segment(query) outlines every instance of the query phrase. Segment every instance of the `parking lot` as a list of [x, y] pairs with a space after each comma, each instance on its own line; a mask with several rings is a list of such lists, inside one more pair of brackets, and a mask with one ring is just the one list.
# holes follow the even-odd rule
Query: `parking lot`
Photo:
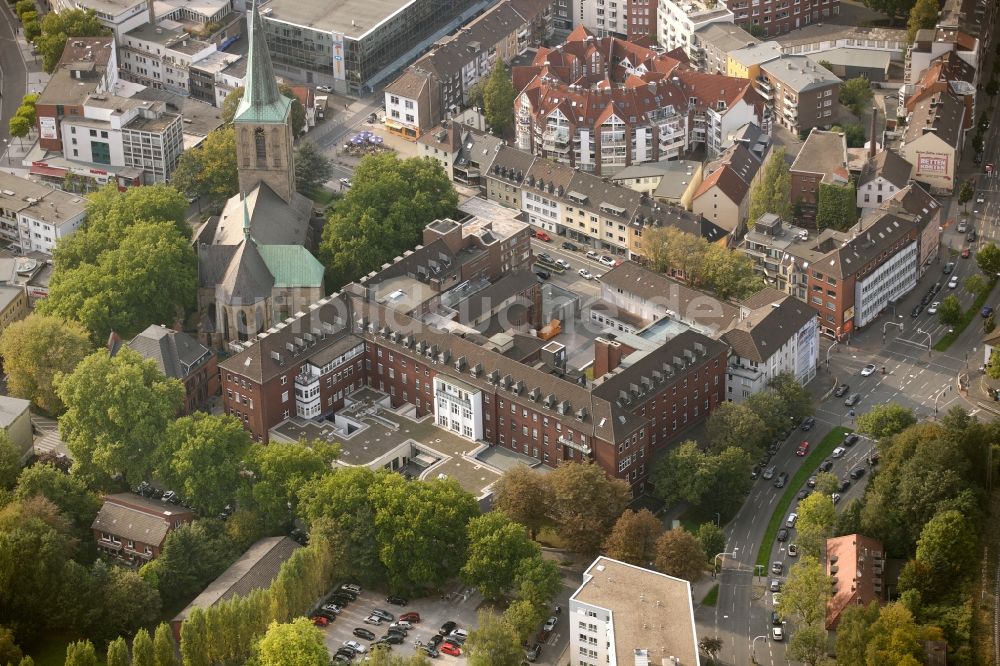
[[[416, 652], [416, 641], [427, 642], [436, 634], [444, 623], [450, 621], [455, 622], [459, 628], [469, 630], [476, 624], [476, 610], [483, 598], [475, 591], [462, 588], [449, 593], [446, 598], [430, 597], [409, 601], [405, 607], [386, 603], [386, 595], [372, 590], [363, 589], [358, 598], [346, 606], [336, 619], [325, 628], [326, 644], [332, 656], [348, 640], [356, 641], [368, 649], [373, 642], [354, 636], [353, 632], [357, 627], [369, 630], [379, 639], [386, 635], [390, 622], [384, 620], [379, 627], [363, 622], [373, 609], [383, 610], [397, 618], [407, 612], [418, 612], [421, 619], [409, 632], [402, 644], [391, 646], [394, 654], [409, 656]], [[454, 657], [443, 653], [437, 658], [448, 662], [465, 663], [465, 656]], [[334, 589], [339, 589], [340, 583]]]

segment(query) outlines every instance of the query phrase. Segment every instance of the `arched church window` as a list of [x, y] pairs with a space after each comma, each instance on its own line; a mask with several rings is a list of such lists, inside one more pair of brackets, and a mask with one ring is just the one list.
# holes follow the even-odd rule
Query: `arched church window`
[[267, 153], [265, 132], [263, 128], [257, 128], [254, 133], [256, 159], [259, 165], [263, 163], [266, 164]]

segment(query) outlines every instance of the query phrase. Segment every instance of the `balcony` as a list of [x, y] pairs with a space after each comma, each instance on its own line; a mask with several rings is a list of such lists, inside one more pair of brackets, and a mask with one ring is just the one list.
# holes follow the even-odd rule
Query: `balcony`
[[564, 435], [560, 435], [558, 439], [559, 444], [569, 447], [586, 455], [590, 455], [593, 451], [589, 445], [579, 443], [569, 438]]

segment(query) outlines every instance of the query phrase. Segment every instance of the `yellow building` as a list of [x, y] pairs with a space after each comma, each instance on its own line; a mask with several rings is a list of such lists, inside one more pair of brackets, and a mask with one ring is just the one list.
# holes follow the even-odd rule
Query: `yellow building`
[[12, 323], [20, 320], [26, 317], [29, 312], [27, 295], [24, 287], [11, 285], [0, 285], [0, 335]]
[[727, 59], [727, 76], [756, 80], [760, 75], [760, 65], [781, 57], [781, 46], [774, 42], [763, 42], [752, 45], [730, 52]]

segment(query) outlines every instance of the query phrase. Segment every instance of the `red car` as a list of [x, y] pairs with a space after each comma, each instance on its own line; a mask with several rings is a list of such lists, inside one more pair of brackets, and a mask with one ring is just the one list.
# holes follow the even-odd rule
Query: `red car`
[[971, 248], [967, 247], [962, 250], [961, 257], [964, 258], [969, 258], [971, 253], [970, 249]]
[[329, 624], [329, 618], [319, 615], [314, 615], [311, 619], [314, 625], [321, 627], [327, 627]]
[[809, 449], [809, 445], [808, 441], [803, 441], [799, 446], [796, 451], [796, 455], [801, 457], [806, 455]]
[[539, 230], [534, 233], [534, 237], [539, 240], [547, 242], [551, 241], [551, 238], [547, 234], [547, 233], [541, 230]]
[[457, 646], [449, 642], [446, 642], [441, 644], [437, 649], [442, 653], [457, 657], [461, 655], [461, 649]]
[[399, 616], [398, 620], [412, 623], [416, 623], [420, 622], [420, 617], [419, 613], [415, 612], [408, 612]]

